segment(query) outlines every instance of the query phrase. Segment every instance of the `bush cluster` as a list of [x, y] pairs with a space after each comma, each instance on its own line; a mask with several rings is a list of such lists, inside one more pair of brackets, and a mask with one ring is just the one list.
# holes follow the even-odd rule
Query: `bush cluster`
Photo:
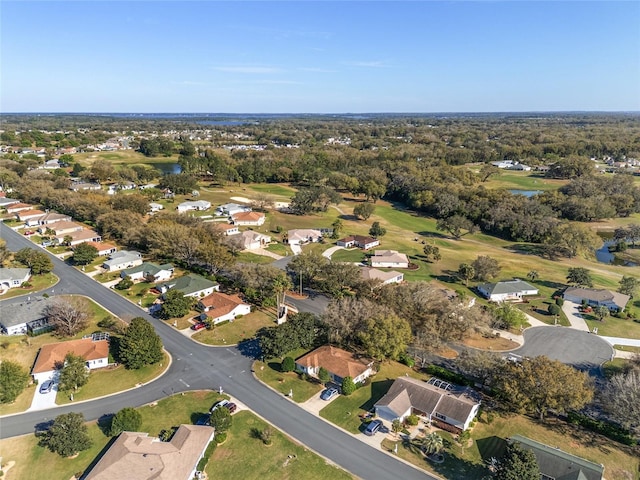
[[426, 373], [430, 374], [447, 381], [461, 385], [473, 386], [473, 382], [462, 375], [451, 371], [442, 367], [435, 365], [429, 365], [424, 369]]
[[569, 412], [568, 417], [569, 423], [579, 425], [587, 429], [600, 434], [626, 445], [635, 445], [636, 441], [628, 430], [614, 424], [600, 420], [594, 419], [586, 415], [575, 412]]

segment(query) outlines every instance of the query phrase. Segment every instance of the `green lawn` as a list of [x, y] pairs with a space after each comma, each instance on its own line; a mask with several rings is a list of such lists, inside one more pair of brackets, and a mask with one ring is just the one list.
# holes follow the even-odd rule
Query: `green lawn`
[[628, 338], [640, 339], [640, 323], [634, 321], [630, 319], [620, 319], [612, 316], [608, 316], [601, 322], [590, 315], [585, 315], [585, 320], [591, 332], [594, 328], [598, 328], [598, 335], [605, 336]]
[[[541, 297], [528, 297], [528, 303], [520, 303], [514, 304], [517, 308], [539, 320], [550, 325], [555, 325], [555, 316], [548, 313], [548, 309], [549, 305], [556, 302], [549, 298]], [[570, 323], [562, 309], [557, 317], [559, 325], [566, 326], [570, 326]]]
[[274, 262], [275, 259], [271, 257], [263, 255], [260, 255], [246, 251], [238, 253], [236, 258], [238, 262], [243, 263], [247, 263], [268, 264]]
[[156, 285], [145, 282], [134, 283], [128, 290], [119, 290], [114, 288], [113, 291], [129, 299], [129, 300], [146, 308], [152, 305], [159, 296], [148, 291]]
[[534, 172], [501, 171], [499, 175], [492, 176], [487, 182], [482, 184], [488, 188], [497, 189], [505, 189], [509, 190], [513, 189], [522, 190], [540, 190], [544, 191], [557, 189], [561, 186], [567, 183], [567, 181], [546, 178]]
[[[288, 395], [290, 391], [293, 391], [293, 400], [299, 403], [304, 402], [320, 391], [323, 388], [321, 384], [314, 381], [309, 381], [303, 380], [296, 372], [280, 372], [280, 359], [268, 359], [264, 362], [258, 361], [254, 362], [254, 368], [257, 378], [271, 387], [284, 395]], [[306, 353], [302, 348], [287, 354], [294, 359]]]
[[331, 257], [331, 260], [337, 262], [362, 262], [365, 258], [365, 253], [360, 249], [357, 248], [353, 249], [340, 249], [334, 252]]
[[4, 300], [22, 295], [33, 294], [53, 286], [59, 281], [58, 277], [52, 273], [46, 273], [48, 274], [33, 275], [29, 281], [31, 285], [29, 288], [21, 287], [9, 289], [6, 293], [0, 296], [0, 300]]
[[274, 195], [289, 198], [294, 197], [296, 190], [290, 187], [282, 185], [276, 184], [253, 184], [249, 185], [250, 189], [256, 192], [270, 195]]
[[31, 384], [19, 395], [13, 403], [9, 404], [0, 404], [0, 415], [6, 415], [23, 412], [28, 409], [31, 405], [37, 386], [35, 384]]
[[56, 399], [56, 404], [61, 405], [99, 397], [122, 391], [150, 381], [162, 374], [169, 365], [169, 357], [165, 354], [163, 361], [153, 365], [148, 365], [137, 370], [131, 370], [125, 369], [123, 365], [113, 368], [108, 368], [92, 371], [88, 383], [82, 387], [76, 392], [72, 392], [74, 398], [73, 402], [70, 399], [69, 392], [58, 392]]
[[293, 441], [272, 427], [272, 445], [266, 446], [256, 435], [256, 431], [261, 431], [268, 427], [266, 423], [248, 411], [241, 411], [233, 416], [233, 423], [225, 443], [217, 446], [207, 466], [206, 471], [210, 478], [222, 479], [224, 478], [250, 480], [309, 480], [346, 479], [353, 478], [346, 472], [330, 464], [303, 446]]
[[273, 253], [283, 256], [288, 256], [292, 255], [290, 248], [286, 245], [282, 243], [270, 243], [265, 249]]
[[260, 328], [275, 325], [275, 318], [262, 311], [256, 310], [248, 315], [238, 318], [232, 322], [217, 326], [210, 330], [204, 329], [193, 335], [193, 339], [206, 344], [213, 345], [233, 345], [245, 340], [252, 338]]
[[406, 375], [416, 378], [425, 379], [430, 377], [418, 373], [406, 366], [397, 362], [386, 362], [380, 365], [380, 370], [363, 386], [359, 388], [350, 396], [341, 395], [330, 403], [320, 411], [320, 416], [341, 427], [353, 433], [361, 432], [362, 422], [359, 416], [372, 410], [375, 403], [384, 396], [396, 378]]

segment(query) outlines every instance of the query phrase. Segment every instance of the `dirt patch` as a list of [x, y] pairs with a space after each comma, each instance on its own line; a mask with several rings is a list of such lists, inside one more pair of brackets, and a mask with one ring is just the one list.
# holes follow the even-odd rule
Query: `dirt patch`
[[479, 334], [475, 334], [463, 340], [463, 345], [479, 349], [496, 351], [511, 350], [519, 347], [519, 344], [509, 339], [501, 337], [494, 337], [486, 338]]
[[237, 196], [232, 196], [234, 197], [230, 197], [230, 200], [248, 204], [252, 202], [253, 201], [245, 197]]
[[457, 358], [458, 354], [459, 353], [450, 348], [446, 347], [442, 347], [442, 348], [436, 350], [434, 353], [439, 356], [444, 358], [451, 359]]

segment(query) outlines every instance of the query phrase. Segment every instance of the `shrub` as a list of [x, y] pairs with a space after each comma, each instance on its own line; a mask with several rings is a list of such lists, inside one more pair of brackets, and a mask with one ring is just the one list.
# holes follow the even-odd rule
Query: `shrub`
[[[213, 442], [210, 442], [205, 451], [202, 458], [200, 460], [197, 465], [196, 469], [199, 471], [204, 471], [205, 468], [211, 455], [215, 449], [217, 445], [216, 441], [211, 441]], [[217, 434], [216, 437], [217, 439]]]
[[424, 369], [426, 373], [436, 376], [444, 380], [462, 385], [473, 386], [474, 382], [468, 379], [462, 375], [451, 371], [439, 366], [435, 365], [429, 365]]
[[260, 438], [263, 442], [266, 445], [270, 445], [272, 442], [273, 430], [269, 427], [265, 427], [260, 433]]
[[225, 432], [220, 433], [216, 434], [214, 438], [216, 443], [219, 444], [223, 443], [226, 441], [227, 435]]
[[295, 362], [293, 358], [288, 356], [286, 357], [285, 357], [281, 363], [281, 371], [284, 372], [292, 372], [295, 368]]
[[554, 315], [559, 315], [561, 310], [561, 308], [556, 304], [549, 304], [548, 309], [549, 314]]
[[355, 391], [357, 387], [353, 381], [352, 377], [348, 376], [347, 376], [343, 378], [342, 387], [342, 394], [346, 396], [350, 395]]
[[563, 306], [564, 302], [563, 298], [559, 296], [555, 298], [555, 304], [561, 307]]
[[399, 361], [405, 365], [411, 368], [415, 365], [415, 362], [413, 358], [406, 354], [402, 354], [400, 357]]
[[419, 421], [419, 417], [417, 415], [413, 414], [406, 417], [405, 422], [406, 424], [410, 426], [414, 426], [418, 425]]
[[324, 367], [320, 367], [318, 373], [318, 377], [320, 381], [324, 384], [325, 384], [330, 381], [331, 378], [329, 373]]
[[633, 445], [636, 443], [634, 438], [628, 430], [611, 423], [594, 419], [586, 415], [574, 412], [569, 412], [568, 417], [569, 423], [576, 424], [581, 426], [587, 429], [603, 435], [613, 440], [626, 445]]

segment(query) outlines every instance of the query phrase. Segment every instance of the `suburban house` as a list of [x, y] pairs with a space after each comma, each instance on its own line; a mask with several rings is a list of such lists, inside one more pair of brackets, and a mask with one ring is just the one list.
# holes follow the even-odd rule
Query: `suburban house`
[[72, 219], [73, 218], [67, 215], [54, 212], [50, 211], [39, 217], [33, 218], [26, 222], [27, 226], [46, 225], [53, 224], [59, 222], [71, 222]]
[[74, 222], [70, 221], [65, 221], [63, 220], [51, 225], [45, 224], [38, 228], [38, 231], [43, 235], [55, 235], [53, 236], [63, 235], [84, 229], [84, 226]]
[[291, 245], [299, 245], [308, 243], [319, 242], [322, 238], [322, 233], [320, 230], [312, 229], [293, 229], [288, 231], [288, 243]]
[[151, 202], [150, 204], [149, 202], [150, 213], [154, 213], [164, 209], [164, 207], [163, 205], [159, 203]]
[[29, 268], [0, 268], [0, 293], [4, 293], [7, 289], [8, 290], [12, 288], [20, 287], [23, 283], [28, 281], [31, 275], [31, 272]]
[[101, 190], [101, 186], [99, 183], [87, 182], [73, 182], [69, 188], [71, 190], [75, 192], [79, 191], [96, 190]]
[[407, 255], [393, 250], [379, 250], [374, 252], [374, 254], [371, 258], [371, 267], [394, 268], [408, 268], [409, 262]]
[[106, 270], [112, 272], [140, 265], [143, 263], [142, 257], [140, 253], [136, 251], [129, 251], [123, 250], [115, 252], [110, 255], [108, 260], [103, 263], [102, 267]]
[[168, 290], [173, 289], [181, 291], [185, 296], [192, 297], [203, 297], [219, 290], [219, 284], [196, 274], [188, 274], [156, 286], [155, 288], [162, 294], [166, 293]]
[[12, 214], [17, 213], [23, 211], [31, 210], [34, 208], [33, 205], [24, 203], [15, 203], [11, 205], [6, 207], [6, 212]]
[[229, 203], [220, 206], [216, 208], [216, 216], [226, 216], [230, 217], [238, 213], [246, 212], [250, 212], [252, 210], [251, 207], [245, 205], [241, 205], [234, 203]]
[[532, 169], [530, 166], [516, 162], [506, 167], [507, 170], [528, 171], [531, 171]]
[[231, 215], [231, 220], [234, 225], [243, 226], [260, 226], [264, 224], [266, 217], [264, 213], [251, 211], [249, 212], [241, 212]]
[[568, 287], [563, 294], [564, 299], [571, 302], [581, 304], [584, 300], [588, 305], [595, 306], [603, 305], [614, 311], [616, 310], [623, 311], [631, 297], [628, 295], [603, 289], [596, 289], [577, 287]]
[[535, 455], [540, 471], [542, 480], [602, 480], [604, 473], [604, 465], [597, 464], [576, 456], [565, 452], [556, 447], [549, 446], [519, 435], [513, 435], [507, 441], [511, 443], [518, 442], [523, 449], [531, 451]]
[[203, 200], [199, 200], [195, 201], [186, 201], [179, 204], [176, 208], [179, 213], [183, 213], [189, 211], [205, 211], [211, 208], [211, 203], [207, 201]]
[[264, 247], [271, 242], [271, 237], [254, 231], [249, 230], [242, 232], [241, 236], [243, 248], [247, 250], [252, 250]]
[[108, 339], [104, 339], [102, 335], [96, 335], [89, 338], [85, 338], [43, 345], [38, 354], [34, 365], [31, 372], [34, 379], [41, 383], [53, 377], [57, 370], [63, 366], [66, 355], [71, 353], [77, 356], [81, 356], [86, 362], [86, 367], [90, 370], [108, 366], [109, 344]]
[[166, 442], [142, 432], [122, 432], [88, 472], [83, 476], [84, 480], [191, 480], [195, 477], [197, 465], [214, 436], [214, 428], [209, 426], [191, 425], [183, 425], [179, 426], [170, 441]]
[[251, 311], [251, 306], [247, 304], [237, 295], [229, 295], [217, 292], [213, 292], [200, 300], [198, 304], [198, 309], [203, 311], [209, 321], [215, 324], [228, 320], [233, 321], [238, 315], [248, 315]]
[[123, 270], [120, 275], [122, 279], [127, 276], [134, 281], [142, 281], [153, 276], [153, 282], [167, 281], [174, 275], [174, 266], [171, 264], [158, 265], [151, 262], [144, 262], [142, 264]]
[[117, 247], [115, 245], [108, 243], [103, 243], [90, 241], [88, 242], [84, 242], [94, 247], [97, 251], [99, 256], [106, 256], [111, 254], [117, 251]]
[[412, 414], [423, 416], [445, 430], [452, 431], [458, 433], [467, 429], [478, 412], [480, 405], [479, 397], [471, 388], [452, 385], [434, 377], [427, 382], [409, 377], [401, 377], [396, 379], [389, 390], [374, 406], [376, 414], [384, 420], [391, 421], [398, 419], [402, 421], [408, 416]]
[[[0, 303], [0, 326], [4, 334], [11, 335], [15, 335], [31, 333], [36, 334], [52, 330], [44, 316], [44, 308], [54, 302], [54, 298], [35, 297], [32, 301], [30, 296], [27, 300], [19, 304], [5, 305], [5, 303]], [[5, 310], [10, 307], [10, 314]]]
[[351, 235], [353, 236], [348, 236], [337, 241], [337, 246], [340, 246], [346, 248], [356, 247], [364, 250], [368, 250], [375, 247], [380, 245], [380, 240], [370, 237], [358, 235]]
[[236, 235], [241, 233], [240, 232], [239, 228], [237, 225], [227, 224], [217, 224], [216, 227], [221, 231], [223, 235], [228, 236]]
[[65, 243], [67, 241], [65, 239], [69, 240], [69, 246], [73, 247], [79, 244], [87, 242], [101, 242], [102, 238], [98, 233], [91, 229], [85, 229], [77, 231], [72, 232], [62, 235], [55, 235], [56, 243], [61, 244]]
[[17, 199], [13, 199], [4, 197], [0, 197], [0, 208], [2, 208], [6, 209], [10, 206], [16, 204], [21, 203], [21, 201]]
[[322, 367], [328, 371], [332, 381], [340, 385], [345, 377], [350, 376], [355, 383], [360, 383], [370, 376], [374, 373], [373, 365], [374, 360], [362, 357], [357, 357], [351, 353], [336, 347], [328, 345], [324, 345], [302, 356], [295, 360], [296, 370], [306, 373], [317, 378], [320, 367]]
[[478, 285], [477, 288], [480, 294], [491, 301], [497, 302], [508, 301], [522, 301], [523, 297], [529, 295], [537, 295], [539, 290], [528, 283], [518, 279], [512, 279], [514, 280], [503, 281], [495, 283], [486, 283]]
[[29, 220], [38, 218], [46, 214], [44, 211], [36, 209], [29, 209], [27, 210], [23, 210], [16, 213], [16, 217], [18, 221], [26, 222]]
[[403, 282], [404, 278], [404, 274], [396, 271], [384, 271], [380, 270], [370, 267], [363, 267], [359, 270], [364, 281], [368, 281], [369, 280], [381, 282], [382, 286], [383, 285], [394, 283], [399, 283]]

